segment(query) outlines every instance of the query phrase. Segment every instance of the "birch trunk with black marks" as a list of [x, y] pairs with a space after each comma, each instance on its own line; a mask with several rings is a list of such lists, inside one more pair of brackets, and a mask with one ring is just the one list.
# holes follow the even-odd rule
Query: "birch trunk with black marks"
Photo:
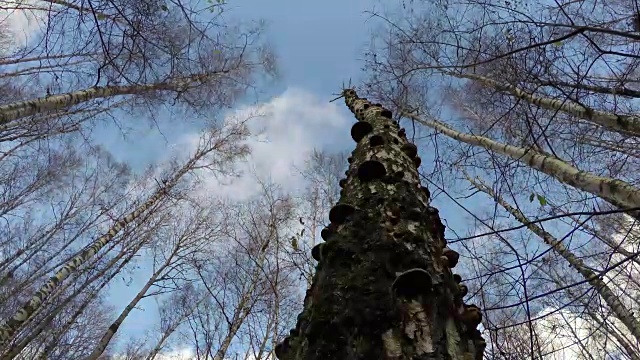
[[[60, 329], [50, 340], [41, 357], [46, 356], [55, 346], [60, 337], [62, 337], [66, 331], [65, 329], [73, 325], [74, 319], [80, 316], [84, 311], [87, 304], [99, 294], [99, 291], [107, 285], [111, 279], [118, 275], [123, 268], [136, 256], [137, 252], [146, 242], [142, 241], [137, 245], [129, 253], [123, 252], [109, 261], [103, 272], [99, 272], [86, 281], [55, 308], [51, 310], [47, 317], [40, 321], [31, 334], [10, 348], [2, 355], [1, 360], [9, 360], [14, 358], [20, 354], [31, 342], [45, 330], [49, 328], [53, 319], [66, 307], [66, 304], [71, 303], [74, 298], [80, 294], [96, 281], [101, 279], [103, 280], [94, 292], [86, 298], [84, 305], [80, 306], [74, 315], [69, 319], [67, 324]], [[109, 276], [106, 272], [120, 261], [122, 260], [115, 270]]]
[[472, 179], [469, 175], [465, 173], [465, 177], [475, 188], [491, 197], [508, 212], [551, 247], [555, 253], [559, 255], [567, 261], [571, 267], [575, 268], [580, 274], [596, 291], [602, 298], [609, 307], [615, 316], [623, 323], [639, 343], [640, 341], [640, 323], [630, 310], [622, 303], [618, 297], [609, 287], [601, 277], [585, 265], [583, 261], [579, 258], [552, 235], [537, 225], [530, 222], [528, 218], [518, 209], [513, 207], [500, 196], [487, 186], [479, 181]]
[[103, 288], [105, 288], [114, 277], [118, 275], [125, 266], [136, 256], [138, 251], [146, 242], [140, 242], [140, 244], [134, 249], [129, 254], [108, 277], [105, 278], [100, 284], [83, 302], [65, 324], [60, 331], [57, 331], [55, 335], [51, 338], [44, 348], [42, 352], [36, 360], [46, 360], [47, 356], [53, 351], [64, 334], [66, 334], [77, 319], [82, 315], [89, 303], [95, 299], [99, 295]]
[[541, 108], [554, 111], [562, 111], [566, 113], [604, 127], [612, 131], [627, 135], [640, 136], [640, 117], [631, 115], [620, 115], [612, 113], [588, 108], [577, 103], [533, 95], [511, 84], [499, 82], [490, 78], [474, 74], [464, 74], [452, 72], [446, 72], [447, 75], [474, 80], [500, 91], [506, 91], [515, 97], [526, 101]]
[[124, 309], [117, 318], [104, 333], [97, 346], [85, 360], [96, 360], [101, 356], [124, 321], [141, 300], [145, 297], [150, 288], [154, 285], [160, 276], [171, 263], [175, 254], [174, 252], [157, 271], [155, 271], [143, 287]]
[[146, 211], [157, 203], [176, 185], [183, 176], [193, 168], [197, 161], [207, 153], [206, 151], [200, 151], [192, 158], [162, 187], [155, 192], [148, 200], [126, 216], [115, 223], [106, 234], [100, 237], [84, 251], [76, 256], [56, 272], [39, 290], [13, 317], [5, 321], [0, 327], [0, 352], [14, 336], [14, 335], [56, 288], [72, 273], [94, 256], [116, 236], [122, 229], [145, 213]]
[[295, 329], [274, 349], [279, 360], [372, 359], [414, 360], [418, 359], [481, 360], [486, 344], [476, 327], [481, 323], [480, 309], [474, 305], [465, 305], [462, 300], [467, 291], [459, 276], [451, 271], [458, 261], [458, 254], [445, 246], [444, 231], [437, 209], [429, 206], [428, 191], [420, 185], [417, 168], [420, 163], [416, 146], [408, 142], [403, 130], [391, 117], [391, 112], [358, 96], [353, 89], [343, 91], [346, 103], [359, 121], [352, 127], [352, 136], [357, 143], [345, 178], [339, 182], [343, 188], [339, 202], [329, 212], [330, 225], [321, 233], [324, 241], [313, 248], [312, 255], [319, 262]]
[[574, 288], [566, 286], [563, 276], [555, 270], [547, 272], [558, 288], [564, 288], [572, 303], [577, 303], [584, 307], [584, 313], [591, 319], [592, 323], [600, 329], [604, 334], [609, 335], [614, 338], [617, 343], [624, 351], [630, 360], [640, 360], [640, 349], [637, 342], [634, 342], [628, 333], [623, 334], [619, 333], [617, 326], [612, 326], [608, 311], [606, 314], [597, 314], [593, 309], [592, 297], [586, 297], [578, 291], [577, 295]]
[[121, 86], [94, 87], [78, 91], [38, 98], [32, 100], [22, 101], [0, 106], [0, 131], [4, 131], [12, 126], [12, 122], [25, 117], [47, 112], [65, 109], [75, 105], [95, 99], [111, 97], [121, 95], [130, 95], [141, 94], [154, 91], [180, 91], [192, 84], [199, 82], [216, 75], [216, 73], [210, 74], [201, 74], [188, 77], [159, 83], [139, 85]]
[[436, 120], [427, 120], [406, 112], [402, 114], [414, 120], [419, 123], [434, 129], [453, 139], [475, 146], [479, 146], [496, 153], [504, 155], [523, 163], [534, 169], [550, 176], [565, 184], [597, 196], [605, 200], [620, 209], [635, 209], [627, 213], [637, 219], [640, 219], [640, 189], [626, 182], [616, 179], [598, 176], [588, 172], [582, 171], [555, 157], [537, 152], [533, 150], [500, 143], [485, 137], [459, 132]]

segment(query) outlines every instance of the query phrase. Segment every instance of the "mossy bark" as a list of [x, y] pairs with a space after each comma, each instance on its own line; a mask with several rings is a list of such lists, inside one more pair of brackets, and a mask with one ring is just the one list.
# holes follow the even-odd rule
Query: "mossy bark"
[[[322, 232], [325, 242], [314, 248], [313, 255], [319, 262], [296, 327], [276, 348], [276, 355], [282, 360], [371, 359], [481, 359], [485, 343], [476, 329], [481, 317], [478, 307], [464, 305], [462, 301], [467, 289], [450, 270], [457, 262], [458, 254], [447, 248], [444, 238], [444, 227], [439, 218], [437, 209], [429, 206], [428, 191], [420, 185], [417, 169], [420, 163], [414, 144], [409, 144], [404, 133], [392, 119], [390, 111], [357, 96], [354, 90], [344, 90], [345, 102], [361, 122], [352, 129], [352, 137], [358, 142], [350, 161], [339, 203], [330, 213], [331, 224]], [[363, 122], [372, 126], [361, 126]]]

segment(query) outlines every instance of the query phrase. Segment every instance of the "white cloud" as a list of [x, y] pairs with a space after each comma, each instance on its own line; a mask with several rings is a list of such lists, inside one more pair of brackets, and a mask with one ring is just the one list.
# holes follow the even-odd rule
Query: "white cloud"
[[35, 1], [18, 0], [3, 1], [3, 10], [0, 10], [0, 24], [3, 28], [2, 31], [5, 31], [4, 26], [9, 33], [9, 39], [12, 39], [12, 46], [20, 47], [26, 45], [34, 33], [43, 28], [46, 21], [46, 12], [41, 10], [22, 10], [21, 8], [29, 7], [31, 9], [42, 8], [37, 5]]
[[260, 190], [256, 177], [269, 180], [288, 190], [294, 190], [303, 186], [303, 179], [296, 171], [294, 167], [302, 168], [314, 148], [323, 148], [327, 146], [336, 145], [349, 140], [348, 130], [351, 122], [344, 114], [339, 112], [337, 104], [322, 101], [317, 97], [304, 90], [293, 88], [265, 103], [236, 110], [229, 118], [241, 119], [255, 113], [263, 114], [250, 120], [248, 126], [253, 135], [246, 141], [252, 152], [247, 162], [239, 164], [237, 168], [244, 175], [235, 179], [208, 179], [202, 191], [209, 195], [223, 195], [239, 200], [257, 194]]
[[[237, 179], [216, 179], [210, 176], [201, 184], [197, 195], [211, 197], [225, 196], [233, 200], [241, 200], [257, 195], [261, 190], [257, 178], [264, 180], [269, 179], [287, 191], [304, 186], [304, 179], [293, 170], [293, 166], [302, 167], [313, 149], [341, 143], [350, 144], [349, 128], [352, 120], [339, 111], [339, 104], [325, 102], [306, 91], [299, 89], [291, 89], [265, 103], [236, 110], [227, 117], [227, 121], [244, 118], [251, 114], [262, 113], [263, 116], [252, 118], [248, 125], [253, 134], [247, 141], [253, 152], [247, 162], [239, 163], [237, 168], [245, 174]], [[192, 133], [182, 137], [174, 144], [169, 146], [169, 152], [163, 153], [163, 158], [155, 161], [162, 162], [176, 155], [187, 156], [193, 153], [197, 145], [200, 134]], [[153, 325], [145, 321], [151, 317], [143, 312], [139, 311], [131, 314], [120, 329], [122, 333], [132, 335], [142, 329]], [[110, 300], [119, 308], [126, 306], [127, 298], [123, 298], [119, 295], [132, 291], [118, 282], [112, 289], [113, 296]], [[146, 184], [129, 184], [129, 190], [135, 194], [145, 187], [147, 192], [154, 188], [154, 175], [146, 179]], [[141, 305], [149, 314], [154, 313], [154, 304]], [[142, 273], [140, 280], [134, 282], [133, 288], [141, 287], [145, 279]], [[166, 353], [162, 356], [172, 356], [179, 360], [187, 360], [177, 356], [186, 350], [181, 353]], [[155, 175], [160, 174], [162, 168], [158, 166], [154, 171]], [[166, 357], [157, 359], [166, 360], [174, 358]]]
[[166, 352], [162, 352], [156, 356], [154, 360], [191, 360], [196, 358], [195, 354], [193, 350], [189, 348], [183, 348], [185, 349], [180, 349], [172, 351]]

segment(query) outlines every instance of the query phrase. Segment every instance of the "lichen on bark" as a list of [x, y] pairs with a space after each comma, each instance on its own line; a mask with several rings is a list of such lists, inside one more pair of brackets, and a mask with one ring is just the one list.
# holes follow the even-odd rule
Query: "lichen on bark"
[[346, 104], [361, 122], [366, 122], [372, 127], [358, 126], [352, 135], [357, 144], [351, 158], [346, 180], [341, 182], [341, 199], [332, 212], [332, 223], [325, 230], [326, 242], [314, 250], [314, 257], [319, 260], [311, 287], [308, 291], [296, 327], [275, 349], [279, 360], [360, 359], [455, 359], [474, 360], [482, 358], [484, 342], [476, 328], [480, 321], [477, 307], [463, 305], [462, 298], [466, 292], [450, 271], [454, 252], [446, 247], [443, 225], [435, 208], [429, 206], [428, 191], [420, 185], [417, 167], [420, 163], [415, 146], [409, 143], [404, 132], [392, 118], [390, 111], [357, 96], [353, 89], [343, 91]]

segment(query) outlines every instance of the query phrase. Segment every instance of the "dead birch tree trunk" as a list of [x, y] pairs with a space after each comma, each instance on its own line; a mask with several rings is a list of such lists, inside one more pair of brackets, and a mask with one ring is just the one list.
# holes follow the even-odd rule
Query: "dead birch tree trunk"
[[481, 322], [480, 309], [474, 305], [464, 305], [462, 298], [466, 293], [466, 287], [458, 284], [461, 279], [450, 270], [457, 264], [459, 254], [445, 246], [444, 229], [436, 209], [429, 206], [428, 194], [421, 189], [417, 169], [420, 162], [415, 145], [407, 141], [404, 131], [391, 118], [391, 112], [358, 96], [354, 90], [343, 90], [346, 104], [359, 120], [350, 132], [357, 143], [346, 180], [340, 182], [343, 188], [339, 202], [329, 212], [331, 224], [325, 231], [325, 242], [315, 246], [312, 253], [318, 264], [311, 288], [308, 292], [296, 328], [274, 350], [280, 360], [351, 359], [481, 359], [486, 344], [476, 328]]

